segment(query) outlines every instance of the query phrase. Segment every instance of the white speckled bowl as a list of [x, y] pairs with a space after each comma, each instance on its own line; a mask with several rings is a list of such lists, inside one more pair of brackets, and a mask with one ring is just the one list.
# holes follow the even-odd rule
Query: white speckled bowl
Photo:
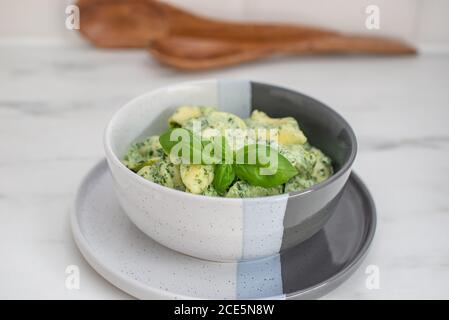
[[[334, 111], [316, 100], [293, 91], [269, 85], [246, 81], [219, 80], [186, 83], [152, 91], [129, 102], [116, 113], [106, 128], [104, 142], [107, 161], [114, 180], [114, 188], [121, 206], [134, 224], [151, 238], [172, 249], [199, 258], [216, 261], [240, 261], [270, 256], [300, 243], [320, 230], [334, 211], [350, 173], [356, 153], [356, 141], [354, 133], [345, 120]], [[216, 106], [221, 110], [231, 112], [243, 117], [248, 117], [253, 107], [263, 111], [272, 117], [291, 116], [296, 118], [311, 143], [321, 149], [333, 159], [335, 174], [328, 180], [304, 191], [267, 197], [236, 199], [201, 196], [174, 190], [143, 179], [125, 167], [121, 161], [130, 144], [148, 135], [159, 134], [167, 129], [167, 118], [181, 105], [193, 105]]]

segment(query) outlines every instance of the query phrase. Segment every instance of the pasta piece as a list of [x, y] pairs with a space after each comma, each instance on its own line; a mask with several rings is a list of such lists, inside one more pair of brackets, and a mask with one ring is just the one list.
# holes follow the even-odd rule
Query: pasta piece
[[311, 175], [316, 183], [319, 183], [329, 178], [333, 173], [333, 169], [331, 161], [331, 159], [325, 155], [324, 154], [323, 152], [316, 148], [312, 147], [311, 151], [316, 157], [317, 158], [316, 163], [312, 170]]
[[138, 142], [132, 145], [124, 157], [123, 163], [130, 169], [136, 172], [142, 168], [143, 166], [151, 164], [151, 162], [154, 162], [161, 158], [165, 158], [166, 155], [159, 142], [159, 136], [152, 136], [141, 142]]
[[210, 140], [218, 136], [224, 136], [231, 150], [234, 150], [239, 147], [243, 146], [247, 131], [247, 126], [244, 120], [233, 114], [225, 112], [213, 111], [199, 118], [191, 119], [185, 123], [183, 127], [191, 130], [195, 132], [196, 131], [194, 127], [196, 120], [201, 131], [201, 138], [204, 140]]
[[283, 189], [282, 186], [270, 188], [266, 188], [258, 186], [251, 185], [244, 181], [237, 181], [231, 186], [226, 195], [226, 197], [231, 198], [239, 198], [256, 197], [260, 197], [273, 195], [277, 195], [283, 193]]
[[188, 120], [202, 116], [207, 114], [211, 112], [216, 109], [209, 107], [187, 106], [180, 106], [175, 112], [169, 119], [168, 121], [169, 127], [180, 127], [184, 125]]
[[261, 127], [268, 129], [278, 129], [278, 143], [286, 145], [293, 144], [303, 144], [307, 142], [307, 138], [306, 137], [301, 130], [297, 122], [294, 118], [290, 117], [280, 118], [271, 118], [262, 111], [254, 110], [251, 115], [251, 118], [247, 121], [250, 127], [254, 128]]
[[315, 184], [314, 179], [311, 178], [309, 174], [303, 174], [305, 175], [300, 174], [294, 177], [288, 181], [285, 185], [285, 192], [287, 193], [297, 191], [301, 191], [308, 188], [312, 187]]
[[215, 197], [219, 197], [220, 196], [218, 192], [216, 190], [212, 185], [209, 185], [202, 193], [202, 195]]
[[172, 188], [184, 191], [185, 187], [182, 182], [179, 165], [176, 165], [166, 161], [161, 160], [151, 165], [146, 166], [139, 170], [137, 174], [148, 180], [170, 188]]
[[279, 145], [279, 150], [278, 148], [279, 153], [289, 160], [291, 164], [297, 168], [299, 172], [311, 172], [316, 163], [316, 155], [312, 152], [307, 151], [303, 145], [295, 144], [293, 145]]
[[197, 194], [200, 194], [206, 190], [208, 186], [212, 183], [214, 176], [214, 165], [198, 165], [194, 164], [192, 165], [188, 165], [182, 164], [180, 167], [181, 178], [188, 191], [189, 192]]

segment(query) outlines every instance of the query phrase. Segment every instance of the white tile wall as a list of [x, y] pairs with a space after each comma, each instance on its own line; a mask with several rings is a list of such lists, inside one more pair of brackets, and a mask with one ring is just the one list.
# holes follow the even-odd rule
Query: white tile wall
[[[290, 0], [167, 0], [170, 2], [198, 13], [218, 18], [242, 21], [266, 21], [308, 24], [332, 28], [347, 32], [366, 33], [388, 35], [405, 39], [417, 44], [445, 47], [449, 47], [449, 0]], [[37, 43], [52, 41], [67, 43], [82, 43], [74, 33], [65, 29], [65, 6], [72, 2], [68, 0], [0, 0], [0, 42], [13, 41], [31, 40]], [[366, 15], [365, 11], [366, 5], [374, 4], [380, 7], [381, 23], [380, 30], [368, 30], [365, 26]]]
[[50, 37], [59, 36], [64, 26], [64, 12], [67, 1], [59, 0], [0, 0], [0, 37]]
[[[259, 21], [271, 20], [274, 21], [284, 21], [292, 23], [301, 23], [328, 27], [347, 32], [368, 33], [387, 34], [410, 39], [413, 35], [417, 0], [398, 0], [394, 1], [382, 0], [373, 1], [367, 0], [317, 0], [313, 1], [301, 0], [282, 0], [278, 1], [262, 0], [245, 0], [247, 15], [254, 18]], [[365, 22], [367, 15], [365, 12], [366, 7], [371, 4], [375, 4], [379, 6], [380, 10], [380, 30], [368, 30], [365, 26]], [[274, 2], [278, 5], [273, 6]]]
[[417, 24], [418, 26], [417, 31], [417, 42], [423, 46], [428, 47], [445, 47], [449, 46], [449, 0], [434, 0], [428, 1], [422, 0], [418, 8], [419, 12]]

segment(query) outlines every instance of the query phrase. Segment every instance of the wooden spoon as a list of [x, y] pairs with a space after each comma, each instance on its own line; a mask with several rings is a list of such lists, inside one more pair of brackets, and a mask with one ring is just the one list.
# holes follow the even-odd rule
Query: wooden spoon
[[263, 24], [237, 23], [215, 20], [198, 16], [165, 3], [153, 0], [78, 0], [77, 4], [80, 9], [80, 33], [95, 45], [100, 47], [123, 48], [129, 47], [140, 48], [146, 47], [150, 41], [170, 36], [179, 36], [205, 38], [213, 38], [219, 40], [242, 42], [279, 42], [294, 41], [336, 34], [336, 32], [324, 29], [311, 27], [276, 24]]
[[150, 43], [149, 51], [154, 57], [163, 63], [183, 70], [198, 70], [224, 67], [281, 54], [293, 55], [320, 54], [415, 54], [415, 49], [400, 41], [390, 39], [358, 36], [331, 35], [295, 41], [261, 43], [257, 42], [235, 42], [204, 38], [182, 37], [170, 37], [156, 40]]

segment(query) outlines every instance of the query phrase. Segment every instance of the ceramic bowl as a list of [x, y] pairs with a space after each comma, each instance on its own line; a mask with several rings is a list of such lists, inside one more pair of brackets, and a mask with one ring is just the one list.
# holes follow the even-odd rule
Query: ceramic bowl
[[[237, 80], [210, 80], [185, 83], [152, 91], [129, 102], [114, 115], [105, 131], [104, 144], [107, 161], [114, 180], [114, 188], [121, 206], [134, 224], [151, 238], [172, 249], [198, 258], [215, 261], [241, 261], [271, 256], [299, 244], [319, 231], [334, 212], [351, 171], [357, 148], [356, 138], [349, 124], [335, 111], [318, 101], [295, 91], [256, 82]], [[238, 199], [202, 196], [179, 191], [162, 186], [142, 178], [125, 167], [121, 161], [131, 143], [150, 135], [159, 134], [167, 129], [167, 118], [181, 105], [217, 106], [220, 110], [234, 113], [243, 118], [248, 117], [254, 108], [265, 112], [272, 117], [292, 116], [296, 119], [312, 145], [316, 146], [332, 158], [335, 172], [331, 178], [304, 191], [266, 197]]]

